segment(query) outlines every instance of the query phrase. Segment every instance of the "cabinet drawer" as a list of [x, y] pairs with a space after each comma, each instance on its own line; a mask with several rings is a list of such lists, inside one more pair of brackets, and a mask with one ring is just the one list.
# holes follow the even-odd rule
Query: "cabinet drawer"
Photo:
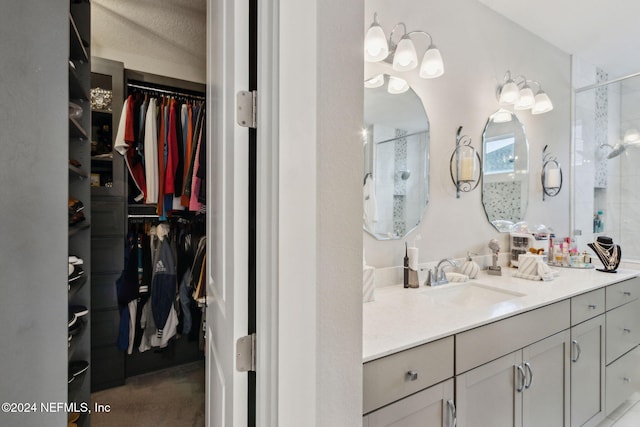
[[570, 327], [570, 304], [569, 299], [556, 303], [502, 320], [464, 332], [456, 335], [456, 374], [461, 373], [531, 344]]
[[605, 289], [599, 289], [594, 291], [590, 292], [571, 298], [571, 326], [573, 326], [601, 314], [605, 311]]
[[621, 305], [634, 300], [640, 296], [640, 278], [637, 277], [606, 287], [606, 310], [610, 310]]
[[91, 207], [92, 225], [92, 236], [124, 236], [126, 223], [124, 203], [121, 201], [117, 202], [96, 200], [93, 198]]
[[606, 368], [606, 414], [608, 415], [629, 397], [636, 390], [640, 389], [640, 382], [638, 377], [640, 374], [640, 350], [637, 346], [633, 351], [629, 352]]
[[[453, 337], [448, 337], [443, 339], [365, 363], [363, 367], [363, 414], [367, 413], [453, 376], [453, 360], [454, 354]], [[415, 374], [412, 379], [410, 372]]]
[[633, 302], [619, 307], [606, 313], [606, 364], [610, 363], [640, 343], [640, 299]]

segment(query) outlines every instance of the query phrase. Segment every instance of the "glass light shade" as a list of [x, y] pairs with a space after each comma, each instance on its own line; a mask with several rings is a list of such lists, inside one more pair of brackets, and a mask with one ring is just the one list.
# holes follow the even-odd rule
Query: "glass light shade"
[[393, 69], [397, 71], [408, 71], [417, 67], [418, 62], [415, 47], [411, 39], [405, 35], [400, 41], [397, 46], [394, 54]]
[[517, 102], [519, 98], [520, 94], [520, 90], [516, 83], [512, 80], [508, 80], [503, 86], [500, 91], [500, 95], [499, 100], [500, 104], [505, 105], [513, 104]]
[[524, 86], [519, 93], [519, 100], [515, 103], [514, 108], [518, 110], [523, 110], [531, 108], [535, 105], [535, 97], [532, 90], [529, 86]]
[[500, 108], [497, 112], [492, 115], [491, 120], [495, 123], [503, 123], [510, 122], [512, 119], [512, 113], [506, 109]]
[[631, 129], [630, 129], [625, 132], [623, 140], [625, 144], [633, 144], [635, 145], [640, 144], [640, 134], [638, 130], [634, 128], [633, 128]]
[[382, 86], [384, 83], [384, 74], [380, 74], [370, 79], [366, 80], [365, 80], [364, 84], [365, 88], [376, 88]]
[[546, 93], [541, 91], [536, 94], [535, 99], [535, 104], [532, 108], [532, 114], [536, 115], [548, 112], [553, 110], [553, 105], [550, 99]]
[[400, 94], [406, 92], [409, 88], [409, 84], [403, 79], [396, 77], [390, 76], [388, 85], [388, 89], [387, 89], [390, 94]]
[[366, 34], [364, 48], [364, 54], [366, 62], [378, 62], [383, 60], [389, 55], [389, 50], [385, 34], [381, 26], [375, 22], [370, 27]]
[[443, 61], [439, 50], [433, 45], [428, 48], [423, 57], [421, 65], [419, 74], [421, 78], [435, 78], [440, 76], [444, 74], [444, 68]]

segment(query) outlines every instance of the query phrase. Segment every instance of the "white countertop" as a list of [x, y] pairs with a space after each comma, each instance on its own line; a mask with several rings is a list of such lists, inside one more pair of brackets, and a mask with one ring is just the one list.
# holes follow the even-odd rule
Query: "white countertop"
[[[404, 288], [400, 285], [375, 288], [375, 301], [363, 303], [363, 363], [406, 349], [543, 306], [640, 275], [640, 270], [619, 269], [617, 273], [606, 273], [591, 269], [554, 268], [560, 275], [552, 281], [535, 281], [512, 277], [517, 270], [503, 267], [501, 276], [491, 276], [485, 271], [481, 271], [477, 278], [464, 283], [451, 283], [434, 287]], [[442, 304], [443, 298], [438, 299], [438, 294], [443, 295], [443, 291], [449, 295], [458, 287], [471, 285], [489, 286], [489, 293], [493, 294], [491, 288], [498, 291], [494, 294], [504, 300], [489, 305], [475, 306], [472, 298], [464, 301], [458, 305]]]

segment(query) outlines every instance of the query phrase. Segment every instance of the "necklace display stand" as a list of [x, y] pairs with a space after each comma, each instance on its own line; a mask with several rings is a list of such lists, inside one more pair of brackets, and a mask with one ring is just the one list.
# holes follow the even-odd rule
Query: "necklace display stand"
[[620, 246], [615, 244], [612, 238], [604, 236], [598, 236], [595, 242], [587, 244], [593, 250], [600, 260], [603, 265], [603, 269], [596, 269], [600, 271], [612, 273], [616, 273], [618, 267], [621, 259], [621, 250]]

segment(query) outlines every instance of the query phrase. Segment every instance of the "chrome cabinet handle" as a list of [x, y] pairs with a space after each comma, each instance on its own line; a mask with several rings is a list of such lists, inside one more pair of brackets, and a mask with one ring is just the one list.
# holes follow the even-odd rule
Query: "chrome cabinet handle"
[[623, 377], [623, 382], [626, 383], [630, 383], [631, 381], [631, 379], [627, 377]]
[[517, 374], [519, 374], [516, 379], [517, 385], [516, 391], [518, 392], [522, 392], [525, 386], [526, 379], [526, 375], [524, 369], [522, 365], [516, 365], [515, 367], [517, 370]]
[[588, 307], [590, 309], [595, 310], [597, 307], [597, 305], [593, 304], [589, 304]]
[[630, 297], [632, 295], [630, 291], [624, 291], [623, 294], [624, 295], [628, 297]]
[[418, 372], [416, 371], [408, 371], [406, 374], [406, 376], [407, 380], [412, 381], [416, 381], [418, 378]]
[[447, 399], [447, 404], [449, 412], [449, 427], [456, 427], [457, 421], [457, 416], [456, 407], [454, 402], [452, 399], [448, 400]]
[[631, 329], [627, 328], [623, 328], [623, 332], [627, 333], [631, 333]]
[[[531, 387], [533, 379], [533, 374], [531, 366], [528, 362], [525, 362], [524, 364], [527, 370], [529, 379], [528, 383], [525, 383], [525, 388], [528, 389]], [[526, 381], [526, 376], [525, 379]]]
[[581, 349], [577, 341], [578, 340], [572, 340], [572, 343], [574, 347], [576, 350], [576, 354], [575, 358], [572, 358], [572, 362], [576, 363], [579, 359], [581, 354]]

